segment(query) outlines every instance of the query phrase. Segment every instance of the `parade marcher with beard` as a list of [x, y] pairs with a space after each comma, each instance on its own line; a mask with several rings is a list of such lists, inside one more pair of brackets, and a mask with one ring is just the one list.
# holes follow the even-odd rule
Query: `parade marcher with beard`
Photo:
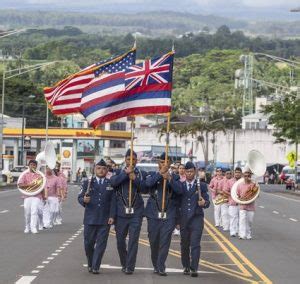
[[[168, 254], [172, 236], [172, 233], [176, 224], [176, 219], [178, 199], [182, 193], [182, 186], [177, 175], [171, 175], [169, 172], [169, 160], [167, 166], [165, 163], [165, 152], [160, 157], [158, 162], [159, 172], [147, 177], [146, 182], [147, 187], [149, 188], [150, 194], [145, 210], [145, 216], [147, 217], [148, 225], [148, 234], [150, 245], [152, 262], [154, 269], [154, 273], [157, 273], [161, 276], [166, 276], [165, 268], [165, 264]], [[166, 183], [165, 200], [163, 201], [163, 189], [164, 179]], [[166, 204], [165, 211], [162, 210], [162, 203]]]
[[[126, 152], [125, 159], [126, 168], [122, 169], [116, 170], [115, 174], [110, 178], [111, 184], [114, 188], [116, 192], [117, 203], [115, 228], [117, 241], [117, 247], [123, 272], [128, 275], [132, 274], [135, 268], [138, 249], [138, 243], [144, 212], [144, 202], [141, 193], [147, 192], [145, 184], [146, 173], [136, 168], [137, 156], [135, 152], [132, 153], [132, 166], [130, 166], [130, 159], [131, 151], [130, 149]], [[130, 183], [132, 183], [131, 194], [131, 205], [129, 201]], [[126, 244], [126, 240], [127, 236], [129, 237], [127, 247]]]
[[185, 167], [186, 171], [186, 180], [183, 184], [183, 192], [179, 209], [180, 215], [181, 253], [181, 259], [184, 269], [183, 273], [186, 275], [190, 274], [193, 278], [198, 276], [198, 268], [200, 257], [201, 248], [200, 243], [204, 225], [204, 209], [208, 208], [210, 204], [207, 186], [206, 183], [203, 183], [196, 179], [196, 170], [195, 165], [191, 162], [187, 162]]
[[[106, 177], [107, 171], [107, 167], [104, 160], [100, 160], [95, 166], [95, 175], [91, 181], [87, 180], [83, 182], [81, 191], [78, 196], [78, 202], [85, 208], [84, 217], [84, 247], [88, 262], [88, 271], [94, 274], [99, 274], [99, 270], [106, 247], [109, 234], [110, 227], [114, 222], [116, 211], [116, 198], [115, 193], [109, 181]], [[88, 186], [90, 181], [90, 187]]]

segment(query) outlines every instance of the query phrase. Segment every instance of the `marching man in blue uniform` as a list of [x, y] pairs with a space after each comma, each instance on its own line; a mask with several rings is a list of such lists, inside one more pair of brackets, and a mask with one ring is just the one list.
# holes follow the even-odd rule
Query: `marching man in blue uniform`
[[[133, 152], [132, 166], [130, 166], [130, 156], [131, 152], [129, 149], [126, 153], [125, 158], [126, 167], [121, 170], [117, 170], [114, 176], [111, 177], [110, 181], [116, 192], [117, 207], [116, 210], [116, 219], [115, 226], [117, 242], [117, 247], [123, 272], [128, 275], [133, 274], [135, 267], [138, 248], [138, 243], [144, 211], [144, 202], [141, 193], [146, 192], [145, 181], [146, 173], [139, 170], [135, 167], [137, 160], [137, 156], [135, 152]], [[126, 246], [126, 236], [129, 235], [128, 246]], [[130, 182], [131, 184], [131, 198], [130, 195]]]
[[114, 222], [116, 211], [116, 199], [114, 191], [110, 184], [110, 182], [106, 177], [107, 171], [107, 166], [104, 160], [100, 160], [95, 166], [95, 177], [93, 177], [91, 181], [85, 181], [82, 185], [82, 189], [78, 196], [78, 202], [85, 208], [84, 217], [84, 246], [88, 262], [88, 271], [94, 274], [99, 274], [100, 264], [106, 248], [110, 227]]
[[[162, 153], [158, 162], [159, 168], [159, 172], [147, 177], [146, 184], [150, 192], [150, 196], [147, 202], [145, 213], [148, 223], [148, 234], [151, 251], [151, 256], [154, 272], [162, 276], [166, 276], [165, 268], [165, 262], [167, 258], [172, 236], [172, 233], [175, 227], [176, 210], [178, 198], [183, 192], [182, 185], [179, 180], [179, 176], [169, 174], [169, 160], [167, 165], [165, 165], [165, 153]], [[163, 209], [163, 189], [164, 179], [166, 183], [166, 187], [164, 205]]]
[[181, 259], [184, 269], [183, 273], [186, 275], [190, 274], [193, 278], [198, 276], [198, 268], [200, 257], [201, 246], [200, 245], [204, 223], [204, 214], [203, 209], [208, 208], [210, 204], [208, 192], [206, 184], [195, 179], [196, 169], [192, 162], [187, 162], [185, 167], [186, 179], [183, 183], [183, 192], [179, 209], [179, 213], [181, 241]]

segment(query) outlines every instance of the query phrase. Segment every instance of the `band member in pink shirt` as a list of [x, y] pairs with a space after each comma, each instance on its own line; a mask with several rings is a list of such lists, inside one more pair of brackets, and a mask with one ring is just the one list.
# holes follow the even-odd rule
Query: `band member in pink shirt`
[[60, 169], [60, 165], [61, 166], [59, 162], [56, 162], [56, 167], [54, 170], [55, 175], [58, 177], [60, 190], [59, 201], [59, 210], [57, 214], [55, 221], [54, 219], [54, 224], [57, 225], [61, 225], [62, 223], [62, 205], [65, 200], [66, 200], [67, 196], [67, 192], [68, 188], [67, 179], [64, 174]]
[[[37, 229], [38, 223], [38, 212], [40, 203], [43, 197], [43, 193], [39, 193], [33, 196], [27, 196], [23, 195], [24, 201], [24, 210], [25, 224], [25, 228], [24, 233], [29, 233], [30, 231], [34, 234], [38, 233]], [[22, 188], [26, 188], [29, 185], [35, 180], [42, 177], [36, 172], [37, 165], [37, 161], [33, 160], [30, 160], [28, 165], [29, 169], [29, 171], [22, 176], [18, 182], [18, 186], [22, 189]]]
[[210, 190], [212, 195], [212, 199], [214, 204], [214, 215], [215, 225], [216, 227], [220, 227], [221, 223], [221, 205], [217, 205], [216, 206], [215, 201], [220, 193], [222, 189], [222, 185], [223, 177], [221, 168], [218, 168], [216, 171], [216, 175], [214, 176], [210, 182], [209, 187]]
[[[230, 192], [231, 183], [232, 175], [230, 170], [228, 170], [225, 172], [225, 176], [222, 181], [221, 188], [222, 186], [220, 193], [225, 197], [229, 198]], [[226, 202], [222, 204], [221, 205], [221, 222], [224, 231], [229, 231], [229, 204], [230, 203]]]
[[[242, 239], [251, 239], [252, 237], [252, 225], [254, 216], [255, 206], [255, 202], [253, 201], [252, 203], [245, 205], [239, 205], [239, 238]], [[244, 176], [244, 182], [238, 185], [237, 190], [237, 194], [239, 198], [242, 198], [246, 196], [248, 191], [256, 184], [251, 180], [252, 173], [250, 169], [246, 168], [244, 171], [243, 178]]]
[[231, 194], [231, 190], [234, 183], [239, 180], [242, 176], [242, 172], [241, 168], [237, 167], [234, 172], [234, 177], [227, 182], [227, 186], [222, 190], [226, 192], [229, 200], [228, 202], [229, 208], [228, 207], [229, 218], [229, 222], [230, 236], [234, 237], [238, 235], [239, 209], [239, 207], [237, 203], [232, 199]]
[[46, 167], [46, 179], [45, 194], [48, 201], [49, 206], [50, 222], [50, 227], [53, 227], [54, 223], [54, 221], [59, 211], [59, 196], [64, 196], [62, 191], [60, 187], [60, 182], [57, 176], [53, 174], [53, 171], [48, 167]]

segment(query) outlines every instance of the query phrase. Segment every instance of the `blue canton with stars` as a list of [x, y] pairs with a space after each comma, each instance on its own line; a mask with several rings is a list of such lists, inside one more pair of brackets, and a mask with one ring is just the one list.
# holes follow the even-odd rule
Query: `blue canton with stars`
[[94, 71], [95, 77], [97, 77], [103, 73], [113, 73], [117, 72], [124, 71], [129, 67], [135, 64], [136, 56], [136, 50], [134, 50], [121, 57], [120, 56], [116, 57], [113, 57], [109, 59], [101, 61], [97, 63], [96, 62], [96, 66], [102, 66], [100, 67]]

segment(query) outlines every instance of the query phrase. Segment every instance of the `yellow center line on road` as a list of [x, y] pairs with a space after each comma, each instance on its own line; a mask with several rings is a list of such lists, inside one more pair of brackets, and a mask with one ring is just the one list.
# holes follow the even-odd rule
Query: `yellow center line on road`
[[219, 236], [230, 248], [233, 251], [237, 254], [244, 264], [245, 264], [264, 282], [262, 283], [270, 284], [273, 282], [264, 274], [247, 258], [232, 244], [229, 240], [212, 225], [206, 218], [205, 220], [205, 224], [208, 229], [208, 226], [211, 230], [215, 232], [215, 234]]
[[[241, 263], [233, 254], [225, 245], [225, 244], [221, 242], [216, 234], [207, 226], [205, 228], [207, 231], [211, 236], [218, 244], [221, 248], [227, 255], [231, 260], [232, 262], [236, 264], [242, 273], [241, 275], [248, 277], [251, 277], [252, 275]], [[236, 271], [231, 271], [234, 273], [236, 273], [241, 274]], [[205, 224], [206, 226], [206, 223]]]

